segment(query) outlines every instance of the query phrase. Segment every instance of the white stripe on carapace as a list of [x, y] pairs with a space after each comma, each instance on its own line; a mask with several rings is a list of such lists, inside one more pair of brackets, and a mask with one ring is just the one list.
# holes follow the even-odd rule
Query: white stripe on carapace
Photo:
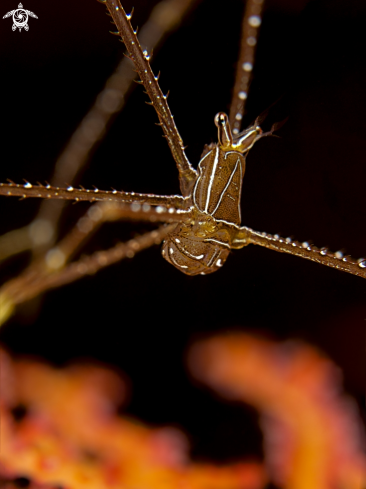
[[208, 238], [203, 241], [208, 242], [213, 242], [219, 244], [228, 248], [231, 249], [230, 245], [228, 243], [222, 242], [219, 240], [217, 240], [212, 238]]
[[229, 225], [232, 226], [237, 229], [240, 230], [240, 226], [239, 226], [234, 223], [221, 219], [216, 219], [216, 222], [221, 222]]
[[210, 176], [209, 184], [207, 194], [205, 209], [205, 212], [209, 211], [208, 210], [209, 203], [211, 191], [214, 179], [217, 166], [218, 163], [219, 149], [220, 148], [216, 147], [216, 150], [214, 162], [212, 172]]
[[[199, 176], [199, 177], [196, 182], [193, 192], [193, 199], [194, 205], [198, 208], [196, 201], [196, 190], [202, 175], [201, 176], [201, 172]], [[200, 166], [204, 159], [209, 156], [212, 152], [214, 150], [211, 150], [200, 160], [199, 165]], [[198, 209], [201, 210], [202, 212], [202, 209]]]
[[[243, 180], [243, 168], [241, 164], [240, 165], [240, 172], [239, 185], [240, 183], [239, 191], [238, 206], [238, 210], [239, 222], [241, 222], [241, 208], [240, 204], [241, 200], [241, 196]], [[244, 158], [244, 165], [245, 163], [245, 157], [242, 155], [240, 156]], [[227, 155], [231, 153], [232, 152], [226, 154], [225, 157], [225, 159]], [[233, 151], [232, 153], [234, 153]], [[244, 169], [245, 171], [245, 168]]]
[[173, 255], [174, 251], [172, 248], [169, 248], [169, 253], [171, 261], [173, 262], [175, 266], [182, 268], [188, 268], [188, 266], [182, 265], [181, 265], [174, 259], [172, 255]]
[[199, 260], [203, 258], [204, 258], [204, 254], [196, 256], [191, 254], [185, 249], [183, 250], [185, 251], [179, 250], [179, 251], [194, 259]]
[[[230, 184], [237, 169], [238, 165], [240, 162], [240, 158], [238, 158], [234, 169], [227, 183], [220, 196], [217, 204], [215, 208], [212, 213], [212, 215], [213, 217], [218, 208], [221, 203], [221, 201], [223, 196]], [[241, 180], [241, 174], [240, 176], [240, 182]]]
[[216, 250], [212, 256], [209, 262], [208, 264], [207, 262], [207, 267], [211, 267], [211, 266], [216, 259], [217, 258], [220, 256], [221, 250]]

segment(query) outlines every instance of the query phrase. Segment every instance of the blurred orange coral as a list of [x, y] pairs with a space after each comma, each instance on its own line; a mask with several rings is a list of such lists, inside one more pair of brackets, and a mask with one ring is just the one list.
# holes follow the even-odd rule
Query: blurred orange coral
[[339, 372], [331, 362], [311, 347], [293, 342], [278, 344], [244, 334], [234, 333], [211, 338], [196, 344], [190, 349], [189, 364], [196, 378], [208, 384], [227, 398], [239, 400], [254, 405], [262, 414], [267, 461], [277, 484], [286, 489], [366, 489], [366, 456], [362, 446], [362, 429], [351, 399], [339, 396]]
[[[246, 462], [225, 466], [192, 463], [187, 458], [187, 440], [179, 430], [171, 428], [152, 429], [117, 415], [117, 409], [126, 396], [126, 383], [121, 376], [109, 369], [94, 365], [75, 365], [59, 369], [31, 360], [14, 360], [4, 351], [0, 351], [0, 375], [1, 387], [0, 412], [2, 424], [0, 434], [1, 451], [0, 476], [8, 481], [4, 488], [14, 489], [10, 479], [24, 475], [32, 481], [29, 489], [50, 489], [60, 485], [67, 489], [135, 488], [154, 489], [263, 489], [267, 481], [266, 470], [260, 463]], [[352, 400], [339, 394], [339, 371], [331, 362], [313, 348], [293, 342], [279, 344], [240, 333], [231, 333], [196, 343], [189, 352], [189, 364], [194, 375], [228, 398], [240, 400], [252, 404], [261, 412], [266, 452], [266, 465], [271, 478], [283, 489], [362, 489], [366, 487], [366, 457], [362, 445], [361, 428]]]
[[[222, 467], [189, 463], [186, 453], [187, 445], [184, 435], [176, 429], [169, 428], [153, 429], [117, 416], [116, 409], [126, 393], [125, 384], [114, 372], [100, 367], [82, 365], [56, 369], [38, 362], [26, 360], [13, 361], [3, 350], [0, 357], [2, 377], [2, 395], [0, 404], [2, 425], [0, 436], [1, 449], [0, 474], [3, 478], [26, 476], [35, 484], [61, 485], [71, 489], [93, 489], [123, 487], [202, 489], [209, 487], [213, 489], [262, 489], [267, 481], [262, 465], [255, 463], [243, 463]], [[16, 406], [27, 407], [20, 420], [16, 421], [10, 412]]]

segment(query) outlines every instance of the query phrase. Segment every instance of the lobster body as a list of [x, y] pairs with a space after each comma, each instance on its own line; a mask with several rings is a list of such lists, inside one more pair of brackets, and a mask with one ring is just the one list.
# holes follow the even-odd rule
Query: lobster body
[[163, 244], [162, 255], [167, 261], [186, 274], [192, 275], [212, 273], [221, 267], [229, 255], [232, 244], [232, 237], [230, 231], [225, 224], [239, 226], [241, 221], [240, 204], [243, 177], [245, 170], [245, 156], [238, 151], [231, 149], [224, 149], [218, 144], [211, 144], [205, 148], [198, 167], [198, 175], [194, 185], [191, 200], [194, 210], [192, 219], [178, 225], [174, 232], [170, 234]]

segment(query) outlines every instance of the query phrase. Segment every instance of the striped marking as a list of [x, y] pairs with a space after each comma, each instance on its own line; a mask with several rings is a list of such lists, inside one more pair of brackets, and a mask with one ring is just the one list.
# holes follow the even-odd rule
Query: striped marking
[[181, 252], [189, 257], [194, 259], [199, 260], [203, 258], [204, 258], [204, 254], [196, 256], [191, 254], [192, 253], [189, 253], [185, 248], [184, 251], [179, 250], [181, 251]]
[[[196, 193], [197, 187], [202, 176], [200, 172], [199, 178], [196, 181], [195, 186], [193, 192], [193, 201], [196, 208], [198, 208], [196, 200]], [[211, 150], [200, 160], [199, 165], [200, 166], [203, 161], [211, 154], [213, 150]], [[202, 210], [201, 208], [200, 210]]]
[[189, 267], [187, 266], [178, 264], [175, 259], [174, 259], [172, 255], [173, 255], [174, 251], [172, 248], [169, 248], [169, 251], [170, 259], [174, 264], [177, 267], [186, 269]]
[[230, 249], [231, 249], [231, 248], [229, 244], [213, 238], [208, 238], [203, 241], [205, 242], [216, 243], [222, 246], [224, 246]]
[[215, 252], [212, 256], [209, 262], [208, 264], [207, 262], [207, 267], [210, 268], [215, 260], [220, 256], [221, 252], [221, 250], [215, 250]]
[[214, 180], [217, 167], [219, 154], [219, 149], [220, 148], [216, 147], [215, 157], [213, 167], [212, 172], [210, 176], [209, 184], [207, 194], [207, 196], [205, 208], [205, 212], [208, 212], [208, 208], [210, 199], [213, 182]]
[[[220, 196], [217, 204], [215, 208], [212, 213], [212, 216], [215, 216], [214, 215], [221, 203], [223, 196], [228, 188], [232, 180], [234, 175], [236, 172], [238, 165], [240, 162], [240, 158], [238, 158], [234, 169], [225, 187]], [[240, 174], [240, 178], [241, 180], [241, 176]], [[226, 156], [225, 157], [226, 159]]]
[[239, 226], [234, 223], [221, 219], [217, 219], [216, 222], [221, 222], [229, 225], [234, 227], [235, 228], [239, 230], [241, 229], [240, 226]]

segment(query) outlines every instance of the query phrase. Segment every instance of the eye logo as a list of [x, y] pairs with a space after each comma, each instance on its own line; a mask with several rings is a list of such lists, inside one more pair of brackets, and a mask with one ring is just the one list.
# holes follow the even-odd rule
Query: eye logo
[[23, 9], [23, 5], [19, 2], [18, 9], [10, 11], [3, 16], [3, 19], [11, 16], [13, 17], [13, 21], [12, 30], [15, 31], [18, 27], [20, 32], [23, 27], [27, 32], [29, 30], [28, 21], [28, 17], [30, 16], [37, 19], [39, 18], [32, 12], [28, 10]]

